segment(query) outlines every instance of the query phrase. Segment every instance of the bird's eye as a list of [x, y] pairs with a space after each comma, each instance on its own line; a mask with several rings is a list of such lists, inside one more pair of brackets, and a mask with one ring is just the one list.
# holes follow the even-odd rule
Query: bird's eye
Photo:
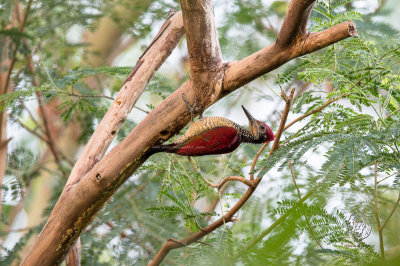
[[261, 124], [260, 129], [264, 131], [266, 129], [264, 125], [262, 125]]

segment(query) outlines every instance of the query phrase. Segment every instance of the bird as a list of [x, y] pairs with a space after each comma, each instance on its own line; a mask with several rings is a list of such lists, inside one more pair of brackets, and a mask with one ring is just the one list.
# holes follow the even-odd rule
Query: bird
[[[174, 140], [171, 144], [155, 145], [151, 148], [152, 153], [162, 152], [173, 153], [185, 156], [198, 156], [223, 154], [233, 152], [242, 143], [247, 143], [260, 144], [274, 140], [274, 135], [271, 129], [266, 123], [256, 120], [242, 104], [242, 108], [249, 122], [249, 130], [226, 118], [217, 116], [206, 117], [202, 117], [196, 121], [193, 121], [193, 117], [188, 129], [185, 133]], [[182, 94], [182, 97], [188, 106], [189, 111], [194, 109], [192, 108]]]

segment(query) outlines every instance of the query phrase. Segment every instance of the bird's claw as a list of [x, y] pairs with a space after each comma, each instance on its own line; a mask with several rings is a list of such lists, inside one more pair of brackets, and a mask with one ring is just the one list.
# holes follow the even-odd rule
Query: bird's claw
[[[201, 107], [196, 105], [196, 100], [195, 98], [194, 103], [192, 106], [186, 98], [185, 95], [185, 93], [182, 93], [182, 98], [186, 105], [189, 112], [190, 112], [191, 116], [191, 122], [192, 120], [193, 122], [195, 113], [201, 110]], [[200, 120], [202, 117], [202, 112], [199, 116]]]

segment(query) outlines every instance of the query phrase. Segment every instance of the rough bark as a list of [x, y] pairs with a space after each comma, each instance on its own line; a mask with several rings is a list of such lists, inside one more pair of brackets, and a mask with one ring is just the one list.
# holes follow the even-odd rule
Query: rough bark
[[[313, 1], [292, 0], [287, 14], [293, 14], [286, 18], [282, 29], [290, 29], [300, 21], [301, 26], [292, 31], [288, 31], [289, 36], [296, 36], [295, 40], [287, 43], [284, 35], [279, 41], [244, 59], [230, 63], [225, 68], [221, 61], [218, 41], [216, 37], [211, 1], [182, 1], [183, 16], [187, 35], [188, 48], [191, 65], [190, 80], [186, 82], [159, 105], [119, 144], [89, 170], [87, 174], [77, 175], [75, 179], [69, 180], [47, 223], [38, 237], [35, 245], [24, 261], [22, 265], [34, 265], [39, 261], [44, 265], [52, 265], [61, 261], [81, 232], [92, 220], [119, 186], [148, 158], [147, 149], [156, 143], [163, 142], [176, 133], [189, 122], [190, 116], [181, 97], [184, 92], [187, 98], [192, 104], [195, 99], [200, 103], [197, 113], [201, 113], [207, 106], [246, 83], [276, 68], [294, 58], [321, 48], [355, 34], [355, 27], [351, 21], [318, 34], [309, 34], [304, 31]], [[109, 135], [113, 132], [107, 128], [103, 131]], [[189, 23], [195, 23], [197, 28], [193, 30]], [[210, 64], [214, 64], [210, 69]], [[119, 99], [125, 101], [129, 99]]]
[[[136, 101], [154, 74], [178, 43], [183, 34], [183, 25], [181, 12], [177, 12], [176, 14], [166, 21], [156, 39], [140, 59], [124, 83], [118, 95], [105, 116], [99, 124], [80, 158], [76, 164], [71, 174], [67, 184], [48, 221], [37, 240], [45, 245], [35, 245], [30, 251], [23, 263], [26, 265], [35, 265], [39, 260], [42, 265], [52, 265], [61, 262], [66, 253], [84, 228], [84, 226], [98, 212], [117, 186], [109, 187], [107, 192], [99, 192], [91, 189], [92, 186], [88, 186], [90, 193], [82, 192], [75, 194], [77, 185], [83, 184], [81, 179], [87, 171], [91, 169], [96, 162], [101, 158]], [[90, 204], [82, 208], [82, 204], [70, 214], [73, 216], [63, 215], [67, 222], [53, 220], [54, 217], [60, 217], [59, 213], [71, 212], [71, 205], [67, 202], [75, 200], [69, 196], [73, 194], [80, 198], [81, 204], [93, 191], [97, 194], [95, 202], [86, 201]], [[60, 236], [58, 228], [54, 230], [53, 225], [60, 229], [66, 226], [66, 234]], [[95, 177], [95, 182], [103, 183], [101, 174], [97, 173]], [[56, 240], [53, 242], [47, 241], [54, 237]], [[47, 228], [51, 232], [46, 232]], [[66, 245], [61, 244], [63, 241]]]
[[158, 35], [161, 41], [154, 41], [137, 62], [119, 92], [107, 113], [105, 115], [88, 142], [83, 152], [72, 170], [66, 186], [67, 188], [77, 181], [85, 174], [101, 159], [128, 115], [156, 71], [162, 64], [181, 38], [183, 34], [181, 11], [175, 14], [164, 23]]
[[[275, 69], [294, 58], [313, 52], [356, 34], [356, 25], [351, 21], [342, 23], [324, 31], [317, 33], [306, 33], [297, 38], [297, 41], [288, 46], [282, 46], [277, 42], [274, 43], [251, 55], [243, 59], [228, 63], [226, 68], [223, 86], [223, 95], [227, 94], [241, 86], [253, 80], [258, 77]], [[284, 23], [289, 23], [286, 19]]]
[[200, 1], [182, 0], [181, 3], [189, 57], [190, 61], [190, 74], [191, 90], [195, 92], [196, 105], [203, 110], [216, 101], [222, 89], [223, 65], [222, 56], [215, 26], [213, 6], [211, 0]]

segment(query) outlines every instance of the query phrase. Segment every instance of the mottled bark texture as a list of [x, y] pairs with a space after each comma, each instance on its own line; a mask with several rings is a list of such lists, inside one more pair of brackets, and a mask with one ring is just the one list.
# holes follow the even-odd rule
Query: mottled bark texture
[[[213, 7], [211, 0], [181, 0], [182, 14], [178, 12], [166, 22], [168, 24], [143, 57], [139, 60], [136, 72], [130, 75], [108, 113], [103, 120], [111, 123], [101, 123], [94, 133], [97, 137], [89, 142], [79, 166], [72, 172], [68, 182], [51, 215], [32, 249], [23, 262], [23, 265], [52, 265], [60, 263], [79, 235], [93, 219], [116, 190], [147, 158], [146, 150], [154, 144], [163, 142], [175, 134], [189, 122], [190, 116], [182, 99], [182, 92], [191, 103], [196, 101], [199, 113], [225, 95], [254, 79], [278, 67], [292, 59], [319, 49], [345, 38], [352, 36], [356, 33], [354, 22], [346, 22], [320, 33], [306, 33], [306, 26], [314, 0], [291, 0], [285, 21], [276, 42], [257, 52], [241, 60], [227, 63], [223, 63], [214, 21]], [[190, 62], [190, 79], [155, 108], [126, 138], [99, 161], [105, 150], [104, 142], [111, 142], [137, 98], [158, 67], [153, 68], [151, 64], [160, 53], [164, 54], [158, 65], [168, 56], [181, 37], [183, 25], [186, 32]], [[182, 244], [171, 241], [157, 256], [151, 264], [159, 264], [171, 249], [182, 246]], [[211, 224], [202, 231], [186, 240], [185, 244], [195, 241], [217, 228], [220, 224]], [[242, 204], [249, 198], [253, 191], [248, 190]], [[238, 209], [234, 209], [227, 218], [232, 217]], [[89, 170], [86, 174], [81, 169]], [[183, 13], [183, 23], [180, 19]]]

